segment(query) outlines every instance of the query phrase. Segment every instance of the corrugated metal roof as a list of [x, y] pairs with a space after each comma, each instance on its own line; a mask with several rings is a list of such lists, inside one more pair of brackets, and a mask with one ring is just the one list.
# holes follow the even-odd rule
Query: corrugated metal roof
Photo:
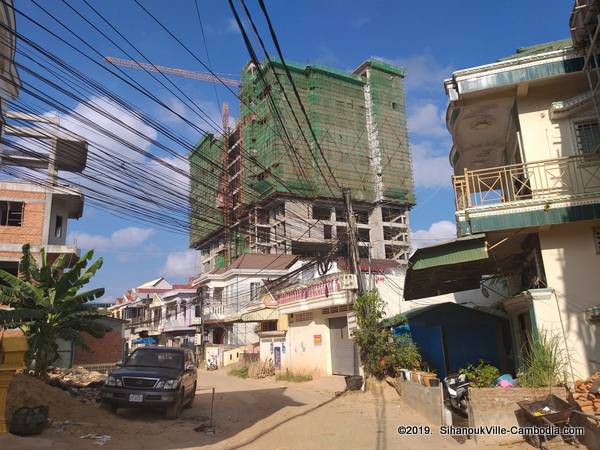
[[486, 259], [488, 258], [485, 233], [463, 237], [441, 244], [429, 247], [420, 248], [413, 254], [409, 260], [409, 266], [411, 270], [415, 271], [433, 267], [457, 264]]

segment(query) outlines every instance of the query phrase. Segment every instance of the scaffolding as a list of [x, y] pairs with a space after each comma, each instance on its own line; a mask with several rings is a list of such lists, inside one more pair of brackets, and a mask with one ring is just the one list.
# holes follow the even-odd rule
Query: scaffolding
[[569, 23], [573, 45], [576, 48], [581, 49], [584, 55], [584, 64], [583, 69], [586, 75], [588, 82], [591, 96], [598, 123], [600, 123], [600, 67], [599, 63], [600, 43], [600, 0], [575, 0], [574, 6], [570, 18]]
[[[415, 204], [404, 100], [404, 73], [401, 69], [376, 60], [368, 60], [351, 73], [316, 65], [287, 64], [316, 138], [316, 143], [281, 62], [262, 63], [260, 73], [251, 62], [243, 69], [240, 95], [240, 119], [228, 142], [227, 175], [232, 208], [231, 239], [238, 233], [235, 255], [238, 250], [266, 251], [290, 245], [281, 234], [268, 239], [261, 230], [267, 227], [259, 221], [260, 209], [277, 197], [342, 201], [342, 192], [329, 176], [325, 158], [341, 187], [351, 189], [354, 202], [408, 208]], [[209, 211], [219, 217], [218, 223], [223, 223], [222, 210], [214, 209], [219, 191], [199, 187], [192, 176], [192, 213]], [[193, 220], [189, 244], [200, 249], [219, 232], [219, 226], [208, 227]], [[189, 159], [219, 158], [218, 148], [223, 142], [213, 138], [213, 144], [204, 138]]]

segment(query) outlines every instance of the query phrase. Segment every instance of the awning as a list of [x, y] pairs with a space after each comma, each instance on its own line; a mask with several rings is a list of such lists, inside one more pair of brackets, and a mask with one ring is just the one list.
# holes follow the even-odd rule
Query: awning
[[274, 320], [278, 320], [279, 314], [277, 309], [271, 308], [263, 308], [250, 311], [242, 311], [235, 314], [231, 314], [226, 316], [223, 321], [227, 323], [238, 322], [257, 322]]
[[410, 300], [478, 288], [480, 284], [481, 278], [487, 268], [489, 260], [485, 233], [463, 237], [438, 245], [418, 249], [409, 260], [405, 283], [404, 298]]
[[132, 342], [136, 344], [155, 344], [157, 343], [157, 339], [154, 337], [145, 337], [147, 338], [142, 338], [134, 339]]

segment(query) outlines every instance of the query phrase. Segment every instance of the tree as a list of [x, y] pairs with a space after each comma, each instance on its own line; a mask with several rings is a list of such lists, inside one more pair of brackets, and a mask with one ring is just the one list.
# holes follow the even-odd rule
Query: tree
[[105, 315], [88, 307], [87, 303], [104, 295], [104, 288], [97, 288], [82, 292], [81, 288], [87, 284], [102, 265], [102, 257], [87, 267], [93, 256], [93, 251], [89, 251], [70, 268], [66, 270], [65, 255], [59, 256], [52, 264], [48, 264], [44, 249], [40, 249], [40, 262], [39, 266], [30, 251], [30, 247], [27, 243], [23, 248], [23, 255], [19, 264], [18, 277], [0, 269], [0, 304], [8, 305], [11, 309], [0, 309], [0, 327], [21, 329], [28, 338], [29, 350], [26, 356], [28, 364], [32, 363], [36, 376], [45, 376], [47, 369], [59, 358], [57, 338], [63, 339], [85, 348], [85, 344], [79, 332], [84, 331], [97, 338], [101, 337], [110, 329], [96, 321]]
[[[420, 364], [420, 356], [412, 341], [408, 342], [403, 338], [399, 338], [393, 334], [391, 330], [383, 325], [382, 321], [384, 314], [384, 303], [376, 290], [371, 290], [357, 297], [353, 306], [356, 316], [358, 329], [354, 333], [354, 339], [359, 348], [361, 360], [366, 375], [375, 377], [380, 379], [387, 375], [395, 376], [400, 368], [409, 360], [417, 359]], [[396, 324], [405, 323], [406, 319], [402, 316], [397, 316], [393, 319]]]

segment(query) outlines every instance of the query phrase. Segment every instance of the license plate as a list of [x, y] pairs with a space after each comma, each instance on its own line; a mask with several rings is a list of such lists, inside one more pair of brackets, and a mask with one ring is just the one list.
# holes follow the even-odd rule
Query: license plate
[[142, 402], [143, 400], [143, 395], [141, 394], [130, 394], [129, 399], [130, 402]]

